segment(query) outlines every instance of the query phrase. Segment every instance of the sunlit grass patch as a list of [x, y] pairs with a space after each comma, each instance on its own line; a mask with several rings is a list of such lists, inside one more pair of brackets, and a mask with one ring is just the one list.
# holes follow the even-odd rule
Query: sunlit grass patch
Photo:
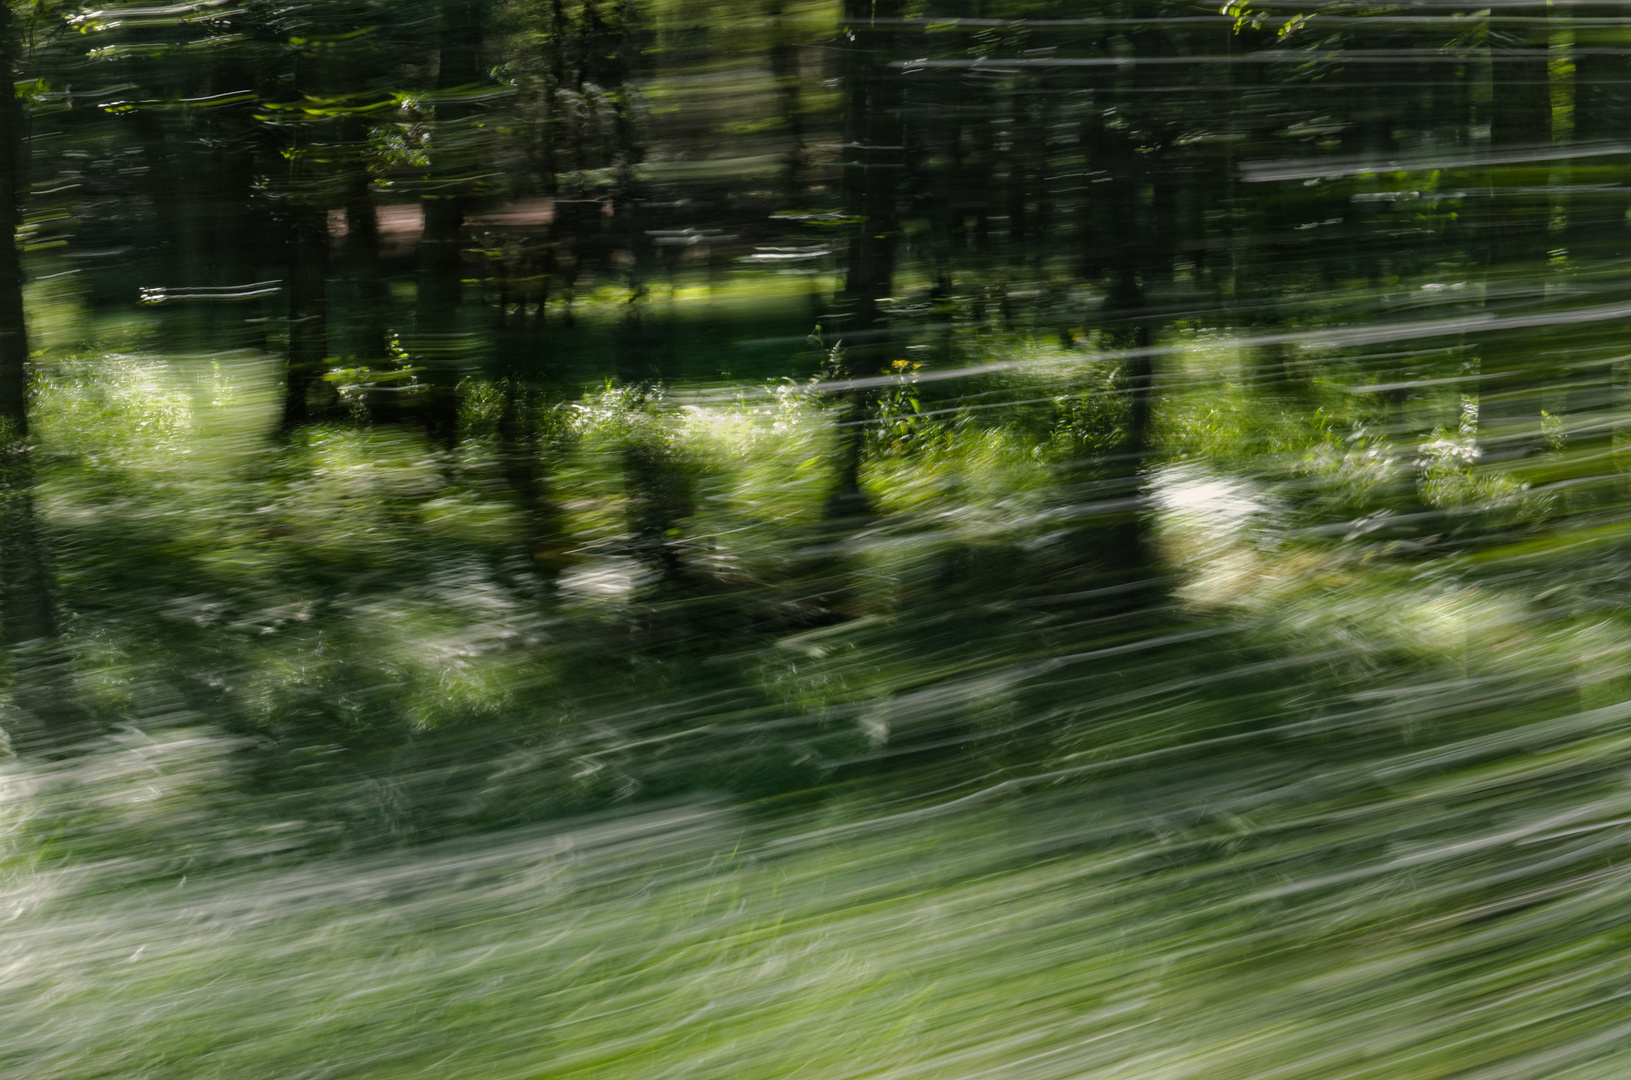
[[682, 408], [679, 435], [703, 471], [703, 485], [711, 491], [698, 510], [705, 517], [717, 508], [736, 518], [762, 524], [794, 524], [814, 521], [830, 491], [838, 441], [831, 416], [816, 391], [790, 381], [743, 394], [735, 405]]

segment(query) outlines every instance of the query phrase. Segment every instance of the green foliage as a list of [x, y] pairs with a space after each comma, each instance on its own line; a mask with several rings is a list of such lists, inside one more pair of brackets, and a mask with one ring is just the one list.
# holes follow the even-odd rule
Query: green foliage
[[5, 1076], [752, 1076], [1605, 1077], [1622, 1072], [1627, 710], [1625, 322], [1625, 31], [1614, 19], [1493, 11], [1448, 20], [1357, 8], [1290, 14], [1235, 0], [1214, 14], [1155, 4], [1086, 12], [1042, 0], [966, 5], [783, 2], [725, 12], [667, 0], [118, 3], [97, 10], [16, 4], [6, 47], [26, 122], [0, 134], [28, 165], [9, 207], [26, 272], [0, 300], [0, 373], [17, 406], [0, 431], [0, 904]]

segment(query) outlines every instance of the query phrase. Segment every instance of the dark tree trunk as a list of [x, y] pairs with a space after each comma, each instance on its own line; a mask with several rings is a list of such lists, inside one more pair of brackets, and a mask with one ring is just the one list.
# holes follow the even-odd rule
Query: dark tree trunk
[[33, 465], [27, 444], [19, 440], [9, 440], [0, 447], [0, 583], [4, 589], [0, 612], [0, 638], [10, 647], [49, 640], [56, 635], [56, 615], [49, 563], [38, 525], [34, 496]]
[[[24, 182], [25, 119], [19, 99], [9, 89], [0, 95], [0, 370], [0, 587], [0, 636], [9, 647], [54, 637], [55, 614], [46, 562], [38, 531], [33, 494], [33, 470], [28, 447], [29, 422], [28, 411], [29, 352], [22, 292], [22, 269], [15, 237]], [[0, 63], [8, 73], [14, 70], [16, 61], [15, 31], [10, 4], [0, 3]]]
[[[1502, 163], [1497, 159], [1488, 175], [1486, 307], [1494, 314], [1528, 311], [1544, 305], [1551, 201], [1545, 192], [1551, 163]], [[1490, 35], [1493, 81], [1490, 145], [1493, 158], [1545, 147], [1553, 139], [1548, 58], [1547, 6], [1495, 9], [1508, 19], [1496, 18]], [[1539, 370], [1547, 340], [1542, 330], [1492, 333], [1482, 342], [1479, 426], [1486, 461], [1509, 461], [1524, 457], [1535, 449], [1539, 435], [1543, 373]]]
[[0, 441], [0, 644], [4, 644], [12, 675], [11, 703], [16, 707], [17, 723], [7, 734], [14, 750], [25, 754], [69, 745], [89, 732], [88, 718], [75, 701], [69, 658], [57, 640], [58, 624], [50, 556], [38, 519], [34, 496], [34, 471], [28, 444], [18, 438]]
[[[0, 424], [9, 429], [0, 435], [8, 441], [25, 439], [28, 433], [27, 407], [29, 351], [24, 316], [20, 254], [14, 239], [19, 223], [20, 207], [26, 184], [23, 156], [25, 151], [25, 119], [20, 101], [7, 81], [0, 96]], [[17, 33], [10, 3], [0, 3], [0, 62], [7, 73], [13, 72], [17, 62]]]
[[472, 106], [452, 99], [457, 91], [475, 86], [483, 80], [481, 60], [485, 3], [481, 0], [442, 0], [440, 11], [440, 43], [431, 192], [422, 199], [424, 219], [418, 289], [418, 349], [426, 365], [427, 393], [424, 418], [431, 439], [446, 448], [452, 448], [458, 437], [457, 387], [468, 352], [460, 332], [459, 315], [463, 297], [463, 266], [461, 234], [467, 207], [469, 182], [476, 164], [469, 150], [468, 122], [473, 114]]
[[845, 132], [843, 188], [846, 211], [859, 222], [849, 242], [845, 287], [846, 317], [842, 331], [851, 344], [851, 357], [858, 361], [883, 355], [887, 321], [879, 303], [892, 293], [899, 228], [896, 205], [904, 147], [901, 113], [901, 75], [889, 68], [896, 31], [894, 24], [904, 10], [900, 0], [846, 0], [845, 16], [852, 39], [844, 44]]
[[462, 265], [460, 235], [464, 214], [461, 199], [451, 194], [425, 197], [421, 268], [418, 291], [418, 351], [425, 363], [427, 388], [424, 420], [432, 440], [450, 449], [457, 440], [458, 407], [456, 390], [464, 351], [459, 337], [458, 317], [462, 299]]
[[[1151, 440], [1153, 361], [1149, 351], [1153, 341], [1152, 316], [1146, 291], [1149, 280], [1169, 278], [1177, 241], [1168, 226], [1153, 220], [1169, 200], [1162, 193], [1172, 181], [1162, 174], [1167, 149], [1159, 145], [1139, 145], [1132, 130], [1109, 125], [1101, 108], [1082, 133], [1089, 168], [1100, 182], [1092, 184], [1090, 197], [1096, 201], [1092, 237], [1098, 249], [1088, 261], [1103, 267], [1106, 289], [1101, 322], [1104, 339], [1122, 353], [1117, 387], [1126, 409], [1121, 441], [1105, 460], [1093, 462], [1088, 515], [1079, 528], [1082, 558], [1097, 571], [1105, 599], [1098, 606], [1104, 614], [1127, 614], [1153, 601], [1155, 557], [1149, 535], [1149, 500], [1144, 473]], [[1135, 52], [1152, 46], [1136, 33], [1129, 42]], [[1116, 91], [1137, 88], [1121, 87], [1108, 90], [1109, 101], [1121, 97]], [[1147, 78], [1149, 73], [1135, 69], [1132, 78]]]
[[[210, 249], [217, 263], [213, 268], [214, 280], [222, 285], [240, 288], [266, 279], [268, 269], [262, 262], [267, 231], [253, 195], [256, 173], [253, 150], [247, 143], [247, 119], [233, 118], [222, 122], [231, 125], [221, 138], [222, 146], [212, 153], [206, 167], [210, 184], [211, 214]], [[211, 305], [217, 325], [211, 336], [224, 347], [264, 352], [267, 347], [266, 320], [260, 318], [261, 302], [257, 300], [239, 301]]]
[[366, 125], [358, 120], [349, 125], [344, 140], [350, 148], [345, 165], [344, 188], [346, 230], [342, 260], [346, 296], [350, 307], [349, 346], [355, 356], [364, 363], [376, 363], [390, 355], [391, 295], [385, 276], [376, 208], [370, 191], [371, 179], [360, 146], [366, 135]]
[[1106, 210], [1101, 231], [1105, 246], [1102, 257], [1111, 272], [1103, 308], [1103, 330], [1109, 342], [1125, 352], [1117, 385], [1126, 405], [1124, 434], [1105, 471], [1102, 502], [1107, 508], [1107, 529], [1092, 528], [1088, 554], [1105, 569], [1111, 588], [1121, 589], [1119, 607], [1137, 607], [1132, 591], [1149, 576], [1153, 560], [1148, 535], [1148, 509], [1143, 473], [1151, 435], [1152, 334], [1143, 279], [1148, 274], [1151, 243], [1148, 215], [1142, 212], [1141, 157], [1123, 133], [1102, 130], [1096, 158], [1110, 179], [1101, 185]]
[[[0, 372], [0, 643], [6, 647], [14, 672], [12, 700], [23, 717], [18, 729], [9, 733], [14, 749], [25, 752], [66, 743], [83, 733], [83, 718], [73, 706], [65, 657], [56, 645], [57, 619], [50, 562], [39, 524], [34, 496], [35, 477], [28, 439], [29, 352], [22, 292], [22, 268], [15, 238], [26, 186], [26, 116], [9, 83], [0, 95], [0, 239]], [[17, 32], [10, 4], [0, 3], [0, 69], [14, 74], [18, 58]]]
[[694, 498], [688, 476], [664, 441], [661, 432], [639, 432], [624, 450], [624, 474], [629, 526], [634, 556], [655, 571], [664, 584], [677, 584], [684, 572], [679, 537], [681, 523], [694, 511]]
[[[288, 313], [288, 343], [283, 428], [287, 431], [332, 412], [333, 393], [313, 412], [315, 391], [322, 387], [320, 379], [328, 347], [326, 296], [330, 269], [327, 205], [331, 172], [326, 162], [319, 160], [326, 134], [312, 122], [291, 124], [292, 139], [283, 200], [283, 232]], [[297, 55], [294, 86], [296, 100], [328, 91], [329, 82], [317, 56]]]
[[1102, 567], [1115, 600], [1109, 607], [1118, 611], [1135, 610], [1153, 599], [1154, 550], [1149, 533], [1150, 507], [1144, 472], [1151, 439], [1153, 361], [1149, 353], [1153, 340], [1143, 292], [1134, 273], [1123, 266], [1106, 302], [1107, 328], [1111, 329], [1112, 339], [1126, 351], [1116, 385], [1127, 405], [1123, 436], [1110, 464], [1104, 494], [1108, 509], [1108, 527], [1091, 544], [1090, 554]]
[[[1252, 184], [1235, 202], [1239, 208], [1250, 207], [1233, 236], [1232, 319], [1255, 334], [1271, 335], [1283, 327], [1284, 316], [1280, 300], [1297, 257], [1287, 238], [1297, 235], [1294, 227], [1302, 222], [1293, 214], [1302, 189], [1299, 181], [1271, 181]], [[1246, 145], [1260, 146], [1272, 141], [1276, 120], [1274, 112], [1262, 106], [1278, 93], [1266, 64], [1240, 63], [1229, 66], [1230, 99], [1255, 105], [1237, 110]], [[1297, 391], [1289, 348], [1271, 344], [1253, 349], [1254, 380], [1270, 394]], [[1231, 34], [1230, 48], [1239, 55], [1271, 48], [1272, 33], [1244, 28]]]
[[540, 395], [538, 384], [520, 372], [510, 371], [503, 379], [503, 403], [499, 424], [501, 462], [506, 483], [511, 491], [522, 520], [524, 548], [529, 569], [543, 577], [552, 578], [562, 569], [565, 545], [561, 517], [546, 471], [541, 465], [542, 441], [539, 426]]
[[[1631, 19], [1631, 4], [1583, 4], [1574, 6], [1574, 60], [1573, 141], [1582, 148], [1623, 140], [1631, 125], [1631, 56], [1624, 51], [1621, 35]], [[1571, 260], [1580, 263], [1619, 258], [1631, 251], [1631, 234], [1626, 221], [1627, 199], [1623, 188], [1604, 192], [1601, 187], [1621, 180], [1625, 169], [1625, 157], [1578, 158], [1572, 170], [1576, 185], [1597, 185], [1599, 190], [1576, 190], [1571, 196], [1568, 212], [1568, 244]]]
[[[901, 0], [846, 0], [843, 58], [845, 136], [843, 186], [846, 211], [857, 223], [849, 241], [842, 325], [837, 329], [845, 344], [843, 369], [832, 374], [851, 377], [875, 375], [889, 356], [888, 320], [882, 303], [892, 292], [899, 232], [897, 201], [904, 151], [900, 73], [890, 69], [897, 22], [904, 10]], [[870, 507], [859, 483], [868, 397], [859, 391], [846, 394], [846, 426], [841, 444], [837, 486], [826, 510], [829, 517], [863, 516]]]
[[[1565, 497], [1573, 508], [1596, 507], [1615, 495], [1608, 487], [1617, 475], [1613, 462], [1613, 430], [1622, 407], [1613, 372], [1623, 352], [1624, 325], [1618, 321], [1580, 327], [1571, 333], [1572, 360], [1567, 377], [1568, 461], [1555, 478], [1580, 481], [1567, 487]], [[1631, 57], [1624, 51], [1621, 34], [1631, 20], [1631, 4], [1577, 4], [1572, 7], [1574, 50], [1573, 140], [1582, 150], [1622, 140], [1631, 126]], [[1627, 227], [1628, 199], [1621, 184], [1626, 172], [1625, 156], [1576, 158], [1571, 169], [1571, 189], [1567, 210], [1567, 251], [1576, 279], [1607, 287], [1606, 299], [1619, 296], [1625, 279], [1621, 262], [1631, 251], [1631, 231]]]
[[319, 207], [296, 207], [286, 220], [288, 319], [288, 354], [283, 427], [288, 430], [311, 421], [313, 391], [322, 385], [320, 379], [327, 350], [326, 292], [329, 263], [326, 213]]
[[[524, 256], [514, 265], [497, 267], [498, 274], [519, 276], [522, 281], [513, 285], [501, 276], [494, 316], [494, 337], [503, 395], [498, 427], [501, 471], [522, 521], [524, 550], [529, 570], [545, 578], [552, 578], [563, 568], [565, 545], [562, 517], [543, 462], [544, 434], [540, 426], [540, 412], [546, 399], [543, 364], [545, 287], [528, 281], [539, 268]], [[538, 315], [529, 317], [529, 300], [538, 300]]]
[[788, 142], [787, 159], [782, 178], [783, 193], [791, 209], [803, 201], [805, 182], [805, 136], [799, 60], [796, 43], [792, 40], [785, 13], [785, 0], [769, 0], [767, 12], [774, 26], [774, 39], [769, 51], [768, 61], [777, 89], [782, 121]]

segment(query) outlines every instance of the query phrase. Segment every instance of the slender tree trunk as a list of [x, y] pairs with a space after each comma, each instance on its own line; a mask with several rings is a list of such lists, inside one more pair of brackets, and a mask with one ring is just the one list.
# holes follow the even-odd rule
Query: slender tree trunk
[[8, 440], [0, 449], [0, 584], [4, 588], [0, 612], [0, 639], [10, 648], [51, 639], [56, 635], [56, 616], [49, 563], [39, 529], [34, 498], [34, 469], [27, 444], [20, 440]]
[[[1631, 128], [1631, 58], [1623, 42], [1624, 28], [1631, 23], [1631, 4], [1575, 5], [1574, 12], [1573, 141], [1582, 147], [1622, 140]], [[1612, 191], [1592, 190], [1575, 192], [1571, 198], [1568, 219], [1569, 252], [1573, 261], [1588, 267], [1596, 261], [1622, 258], [1631, 252], [1631, 231], [1626, 220], [1628, 201], [1623, 187]], [[1624, 180], [1626, 157], [1579, 158], [1572, 169], [1577, 184], [1604, 185]]]
[[[1273, 181], [1248, 185], [1238, 202], [1249, 214], [1235, 235], [1232, 302], [1235, 320], [1256, 334], [1270, 334], [1282, 328], [1285, 319], [1280, 299], [1296, 257], [1288, 241], [1299, 221], [1292, 212], [1302, 189], [1299, 182]], [[1253, 376], [1260, 388], [1274, 394], [1298, 391], [1290, 348], [1270, 343], [1252, 349]], [[1272, 90], [1272, 76], [1263, 63], [1236, 63], [1229, 66], [1230, 91], [1235, 100], [1260, 98]], [[1270, 109], [1239, 109], [1246, 146], [1262, 146], [1272, 143], [1277, 119]], [[1270, 48], [1271, 33], [1246, 28], [1231, 32], [1231, 48], [1238, 56]]]
[[0, 639], [11, 669], [11, 701], [19, 721], [7, 734], [14, 750], [27, 753], [68, 745], [89, 732], [88, 719], [75, 702], [69, 658], [57, 640], [58, 626], [51, 560], [38, 518], [34, 495], [34, 468], [28, 444], [23, 439], [7, 438], [0, 442]]
[[[0, 435], [9, 441], [25, 439], [28, 433], [27, 407], [29, 351], [24, 316], [20, 255], [15, 242], [25, 181], [25, 119], [21, 103], [11, 86], [9, 73], [5, 84], [0, 87], [0, 424], [9, 429]], [[17, 32], [10, 3], [0, 3], [0, 61], [6, 73], [14, 72], [18, 57]]]
[[[11, 648], [55, 637], [56, 620], [47, 564], [38, 528], [33, 492], [34, 478], [28, 443], [29, 352], [22, 291], [22, 268], [15, 238], [24, 188], [25, 119], [21, 104], [7, 83], [0, 95], [0, 588], [0, 638]], [[0, 64], [6, 72], [14, 71], [17, 50], [11, 5], [0, 2]]]
[[[1101, 129], [1095, 160], [1110, 178], [1100, 186], [1105, 211], [1100, 232], [1104, 245], [1103, 259], [1111, 274], [1103, 309], [1103, 331], [1110, 342], [1125, 352], [1117, 385], [1127, 407], [1122, 439], [1107, 464], [1101, 502], [1108, 506], [1106, 528], [1091, 528], [1088, 554], [1105, 569], [1111, 588], [1137, 587], [1148, 577], [1153, 560], [1147, 525], [1148, 510], [1143, 473], [1151, 435], [1153, 363], [1148, 351], [1153, 342], [1144, 284], [1151, 244], [1146, 214], [1141, 211], [1142, 162], [1125, 134]], [[1141, 602], [1123, 591], [1115, 609], [1131, 609]]]
[[[288, 310], [288, 347], [283, 427], [287, 431], [317, 418], [312, 411], [314, 391], [321, 387], [320, 378], [328, 347], [326, 295], [330, 268], [327, 210], [329, 168], [318, 158], [322, 137], [313, 123], [292, 124], [293, 142], [290, 149], [283, 222]], [[296, 56], [295, 99], [326, 92], [328, 83], [317, 56]], [[331, 393], [318, 414], [332, 412]]]
[[540, 394], [538, 384], [521, 372], [511, 370], [503, 378], [503, 403], [499, 421], [500, 451], [504, 476], [522, 520], [524, 548], [529, 569], [546, 578], [553, 578], [563, 568], [564, 536], [560, 512], [545, 469], [541, 465], [542, 442], [539, 421]]
[[431, 439], [446, 448], [452, 448], [458, 437], [457, 387], [468, 352], [458, 323], [463, 297], [463, 267], [461, 234], [475, 162], [469, 146], [472, 106], [450, 99], [457, 92], [482, 82], [481, 55], [485, 3], [481, 0], [442, 0], [440, 7], [440, 43], [431, 191], [422, 198], [424, 219], [418, 292], [418, 348], [426, 364], [427, 400], [424, 419]]
[[[1545, 192], [1552, 163], [1544, 160], [1533, 164], [1494, 163], [1488, 171], [1486, 307], [1496, 315], [1532, 309], [1544, 304], [1550, 201]], [[1493, 81], [1490, 145], [1493, 158], [1544, 148], [1552, 139], [1548, 30], [1529, 21], [1548, 17], [1547, 6], [1496, 8], [1500, 15], [1525, 21], [1496, 20], [1490, 31]], [[1539, 438], [1545, 333], [1537, 330], [1493, 333], [1482, 342], [1479, 428], [1486, 461], [1518, 460], [1534, 449]]]
[[805, 183], [805, 137], [800, 72], [797, 49], [786, 16], [786, 0], [768, 0], [767, 13], [774, 27], [774, 38], [768, 58], [772, 76], [776, 84], [782, 121], [788, 142], [787, 158], [782, 177], [783, 193], [790, 208], [798, 206], [803, 200]]
[[[552, 578], [562, 569], [565, 545], [562, 518], [543, 461], [544, 442], [539, 413], [545, 400], [542, 356], [544, 328], [542, 310], [547, 291], [541, 284], [536, 290], [540, 314], [529, 318], [529, 300], [533, 298], [533, 284], [528, 280], [538, 269], [525, 254], [513, 263], [494, 266], [500, 276], [494, 318], [494, 339], [503, 395], [498, 425], [500, 468], [522, 521], [524, 549], [528, 568], [541, 577]], [[511, 275], [522, 280], [512, 284]]]
[[[647, 430], [636, 433], [623, 451], [623, 467], [629, 528], [634, 556], [656, 572], [662, 585], [678, 584], [685, 572], [679, 541], [681, 523], [694, 512], [694, 496], [688, 476], [659, 431]], [[647, 422], [654, 428], [660, 421], [653, 416]]]
[[[214, 272], [217, 282], [229, 286], [244, 286], [267, 278], [267, 267], [263, 264], [266, 228], [253, 195], [256, 171], [253, 152], [246, 144], [244, 130], [250, 122], [246, 119], [227, 119], [221, 147], [211, 154], [208, 168], [212, 203], [210, 248], [216, 262]], [[239, 301], [215, 305], [218, 330], [213, 334], [225, 348], [267, 351], [266, 322], [260, 316], [261, 301]]]
[[[4, 644], [13, 668], [12, 701], [23, 717], [19, 729], [9, 733], [14, 749], [28, 751], [66, 743], [83, 733], [83, 716], [73, 707], [66, 658], [56, 644], [57, 618], [49, 557], [39, 525], [34, 495], [35, 479], [28, 438], [29, 349], [22, 293], [22, 267], [15, 239], [26, 182], [26, 116], [8, 81], [0, 98], [0, 644]], [[15, 72], [20, 46], [10, 3], [0, 3], [0, 71]]]
[[343, 139], [350, 148], [345, 165], [344, 189], [346, 230], [342, 260], [348, 300], [352, 308], [350, 315], [350, 345], [357, 358], [366, 363], [379, 362], [390, 355], [391, 294], [385, 279], [377, 214], [370, 188], [371, 180], [360, 146], [366, 135], [366, 125], [360, 121], [352, 121]]
[[900, 74], [888, 68], [896, 31], [892, 23], [902, 14], [901, 0], [846, 0], [846, 20], [853, 39], [845, 50], [845, 161], [843, 188], [847, 212], [859, 220], [849, 242], [849, 259], [844, 290], [847, 318], [843, 331], [852, 342], [850, 355], [859, 361], [870, 346], [869, 360], [887, 351], [879, 346], [887, 332], [887, 318], [879, 305], [892, 291], [899, 232], [896, 204], [904, 147], [901, 113]]
[[321, 206], [294, 208], [286, 221], [288, 318], [288, 355], [283, 425], [286, 431], [312, 420], [311, 397], [319, 382], [327, 349], [326, 291], [328, 277], [329, 259], [326, 215]]
[[[1168, 200], [1160, 193], [1171, 181], [1162, 174], [1166, 148], [1137, 145], [1133, 132], [1105, 124], [1102, 111], [1083, 133], [1089, 168], [1103, 180], [1091, 188], [1098, 204], [1093, 237], [1100, 249], [1093, 261], [1105, 268], [1107, 293], [1102, 308], [1102, 333], [1122, 354], [1117, 385], [1126, 409], [1121, 442], [1105, 461], [1095, 462], [1094, 509], [1080, 529], [1083, 557], [1096, 569], [1106, 591], [1097, 607], [1105, 614], [1129, 614], [1153, 601], [1155, 555], [1149, 535], [1150, 510], [1145, 471], [1151, 440], [1154, 365], [1149, 350], [1153, 342], [1152, 319], [1146, 289], [1149, 280], [1169, 278], [1177, 241], [1170, 229], [1152, 220]], [[1149, 51], [1152, 43], [1135, 31], [1131, 40], [1134, 51]], [[1135, 80], [1151, 76], [1136, 67], [1129, 77]]]
[[[848, 263], [843, 296], [844, 316], [839, 332], [845, 342], [845, 370], [833, 374], [864, 377], [876, 374], [889, 356], [888, 321], [882, 302], [892, 294], [899, 230], [896, 205], [904, 150], [899, 73], [887, 67], [892, 56], [897, 22], [904, 9], [900, 0], [846, 0], [843, 53], [845, 158], [843, 184], [846, 211], [857, 222], [848, 247]], [[860, 485], [867, 394], [852, 392], [846, 396], [848, 421], [841, 444], [837, 486], [826, 510], [829, 517], [863, 516], [870, 507]]]

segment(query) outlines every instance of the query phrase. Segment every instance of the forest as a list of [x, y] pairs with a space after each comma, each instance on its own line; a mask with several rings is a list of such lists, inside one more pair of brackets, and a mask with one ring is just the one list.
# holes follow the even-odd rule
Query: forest
[[1631, 1032], [1631, 562], [1631, 3], [1076, 0], [0, 0], [0, 234], [0, 492], [0, 1077], [10, 1080], [337, 1078], [864, 1080], [1608, 1080]]

